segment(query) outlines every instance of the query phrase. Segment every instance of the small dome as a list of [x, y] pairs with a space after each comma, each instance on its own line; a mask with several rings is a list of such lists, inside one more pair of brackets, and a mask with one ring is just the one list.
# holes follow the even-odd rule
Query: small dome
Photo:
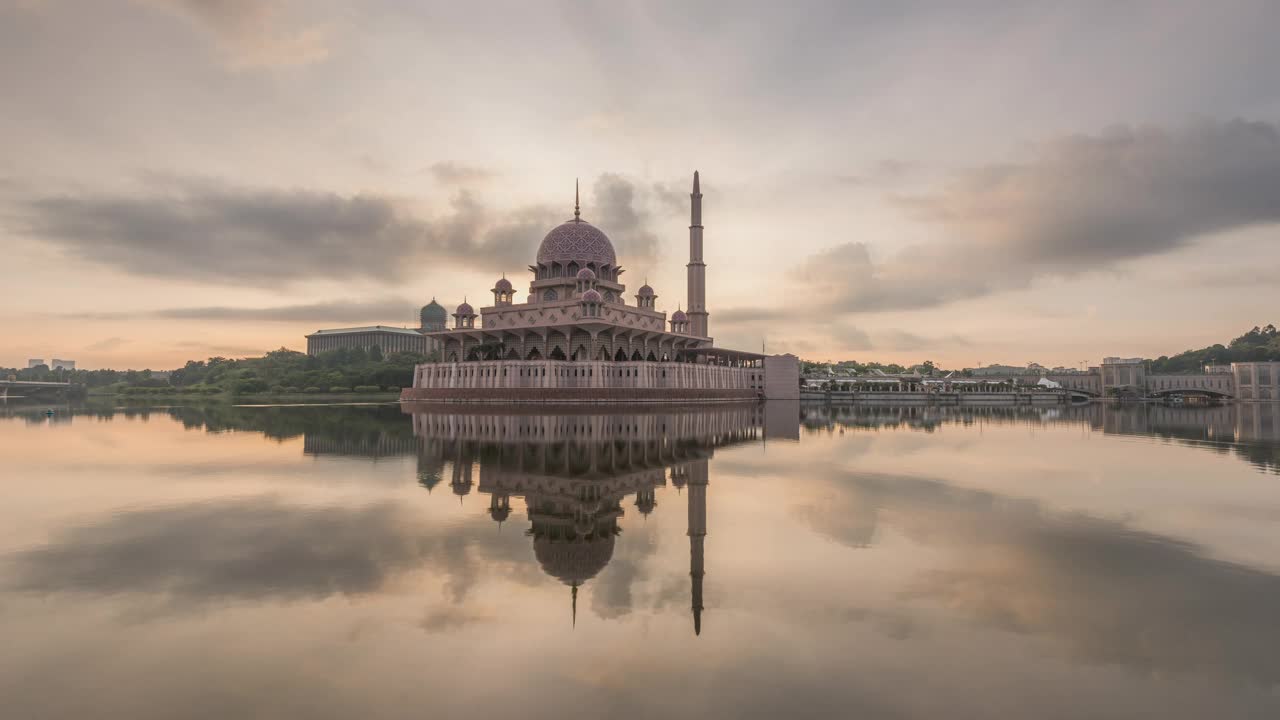
[[423, 325], [427, 325], [435, 323], [444, 323], [447, 319], [447, 312], [444, 307], [437, 303], [433, 297], [433, 300], [421, 308], [420, 313], [420, 318]]
[[590, 289], [582, 294], [581, 299], [582, 302], [586, 302], [601, 303], [603, 298], [600, 293], [594, 289]]
[[498, 291], [511, 291], [513, 287], [510, 281], [503, 277], [495, 283], [494, 289]]
[[687, 316], [682, 310], [678, 310], [672, 314], [671, 319], [672, 322], [687, 322]]
[[656, 295], [652, 287], [646, 284], [639, 288], [637, 295], [644, 297], [652, 297]]
[[468, 303], [464, 301], [463, 303], [458, 306], [456, 312], [455, 310], [455, 315], [475, 315], [474, 310], [472, 306]]
[[582, 268], [577, 274], [577, 280], [582, 281], [595, 281], [597, 278], [596, 273], [589, 268]]

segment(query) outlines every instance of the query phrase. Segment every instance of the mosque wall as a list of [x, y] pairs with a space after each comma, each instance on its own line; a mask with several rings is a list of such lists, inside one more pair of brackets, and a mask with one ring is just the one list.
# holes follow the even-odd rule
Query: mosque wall
[[765, 388], [765, 369], [757, 367], [739, 367], [676, 362], [629, 361], [625, 362], [604, 361], [511, 360], [421, 364], [415, 369], [414, 384], [402, 392], [401, 400], [523, 401], [536, 402], [597, 402], [700, 400], [712, 401], [755, 400], [763, 396]]

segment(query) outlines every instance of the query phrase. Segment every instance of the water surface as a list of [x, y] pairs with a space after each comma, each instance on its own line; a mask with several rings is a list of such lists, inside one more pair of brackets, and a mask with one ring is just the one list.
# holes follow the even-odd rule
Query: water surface
[[118, 409], [0, 408], [0, 692], [7, 718], [244, 718], [558, 717], [1173, 718], [1280, 717], [1280, 406], [999, 408], [985, 410], [772, 405], [701, 410], [492, 410], [473, 412], [426, 406], [179, 407]]

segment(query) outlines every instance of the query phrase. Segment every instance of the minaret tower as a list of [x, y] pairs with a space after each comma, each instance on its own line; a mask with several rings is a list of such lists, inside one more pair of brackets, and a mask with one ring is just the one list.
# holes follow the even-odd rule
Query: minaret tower
[[706, 286], [703, 251], [702, 198], [700, 190], [699, 173], [695, 170], [691, 198], [691, 224], [689, 228], [690, 260], [687, 266], [688, 270], [687, 303], [688, 301], [689, 334], [699, 337], [708, 337], [708, 315], [705, 304]]
[[702, 459], [688, 464], [688, 535], [690, 539], [691, 561], [691, 603], [695, 634], [700, 636], [703, 605], [704, 543], [706, 533], [706, 496], [708, 481], [708, 460]]

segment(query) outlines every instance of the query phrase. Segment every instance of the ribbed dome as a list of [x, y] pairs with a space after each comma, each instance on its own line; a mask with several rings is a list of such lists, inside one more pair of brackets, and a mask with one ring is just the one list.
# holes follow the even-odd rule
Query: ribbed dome
[[589, 268], [582, 268], [577, 274], [577, 280], [582, 281], [593, 281], [597, 279], [596, 273]]
[[606, 567], [612, 556], [614, 548], [614, 537], [609, 534], [592, 538], [573, 541], [553, 541], [544, 537], [537, 538], [534, 542], [535, 556], [544, 572], [567, 585], [578, 585], [592, 578]]
[[512, 283], [504, 277], [496, 281], [494, 289], [500, 291], [511, 291], [513, 288]]
[[537, 254], [537, 262], [542, 265], [557, 262], [564, 264], [575, 261], [581, 264], [591, 262], [600, 265], [616, 265], [615, 252], [611, 242], [604, 233], [587, 222], [575, 219], [566, 222], [552, 229], [543, 239]]
[[582, 294], [581, 299], [582, 302], [589, 302], [600, 303], [603, 299], [600, 293], [594, 289], [590, 289]]
[[651, 286], [646, 284], [641, 286], [637, 292], [638, 295], [644, 297], [653, 297], [655, 294], [655, 292]]
[[687, 315], [681, 310], [677, 310], [672, 314], [671, 319], [672, 322], [683, 322], [687, 321]]
[[423, 325], [438, 324], [446, 322], [447, 318], [447, 312], [445, 308], [437, 303], [433, 297], [433, 300], [421, 308], [420, 313], [420, 320]]
[[464, 301], [463, 303], [458, 306], [455, 312], [455, 315], [474, 315], [474, 309], [470, 304]]

